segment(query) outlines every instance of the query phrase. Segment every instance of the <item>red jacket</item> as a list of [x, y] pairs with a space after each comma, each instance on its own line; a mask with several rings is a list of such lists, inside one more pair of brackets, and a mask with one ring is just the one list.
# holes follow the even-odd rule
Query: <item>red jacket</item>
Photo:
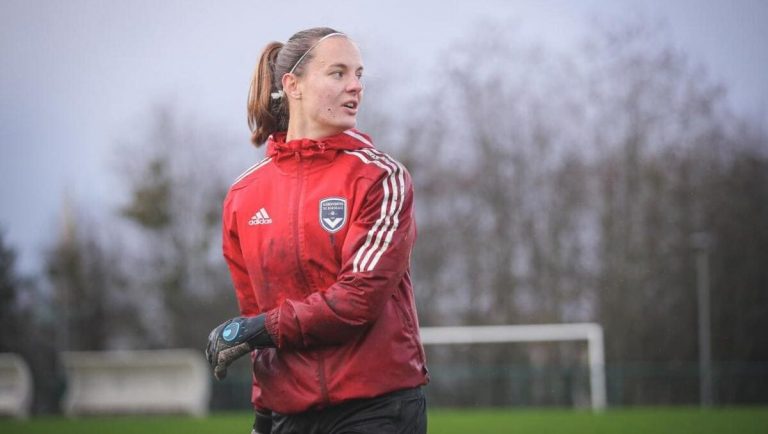
[[269, 138], [266, 158], [242, 174], [231, 187], [223, 204], [223, 247], [242, 315], [251, 316], [266, 312], [266, 327], [278, 348], [255, 351], [253, 355], [253, 402], [256, 407], [288, 414], [335, 404], [350, 399], [376, 396], [395, 390], [426, 384], [428, 376], [421, 343], [409, 269], [410, 255], [416, 235], [411, 177], [401, 164], [374, 148], [369, 137], [353, 129], [318, 141], [305, 139], [286, 142], [284, 132]]

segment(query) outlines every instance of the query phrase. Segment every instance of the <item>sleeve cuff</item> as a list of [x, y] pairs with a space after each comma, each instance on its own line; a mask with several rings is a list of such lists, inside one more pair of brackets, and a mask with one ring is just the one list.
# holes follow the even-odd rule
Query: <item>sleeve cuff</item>
[[265, 325], [267, 332], [270, 336], [276, 347], [280, 349], [282, 342], [280, 341], [279, 324], [279, 314], [280, 316], [279, 308], [274, 308], [266, 313], [266, 318]]

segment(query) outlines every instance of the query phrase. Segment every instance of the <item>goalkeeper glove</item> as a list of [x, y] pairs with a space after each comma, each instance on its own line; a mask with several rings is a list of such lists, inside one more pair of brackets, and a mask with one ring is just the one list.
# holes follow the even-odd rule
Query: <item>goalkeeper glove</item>
[[265, 315], [261, 314], [254, 317], [236, 317], [225, 322], [212, 330], [208, 338], [207, 346], [205, 351], [207, 360], [213, 369], [214, 376], [220, 380], [226, 377], [227, 367], [235, 360], [255, 349], [267, 348], [275, 346], [265, 327]]

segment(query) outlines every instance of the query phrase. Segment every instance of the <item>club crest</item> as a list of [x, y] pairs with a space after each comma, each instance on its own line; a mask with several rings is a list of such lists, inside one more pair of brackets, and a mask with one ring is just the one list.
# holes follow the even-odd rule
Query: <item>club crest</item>
[[319, 208], [319, 221], [323, 229], [330, 233], [334, 233], [340, 230], [345, 225], [347, 217], [347, 203], [345, 198], [327, 198], [320, 201]]

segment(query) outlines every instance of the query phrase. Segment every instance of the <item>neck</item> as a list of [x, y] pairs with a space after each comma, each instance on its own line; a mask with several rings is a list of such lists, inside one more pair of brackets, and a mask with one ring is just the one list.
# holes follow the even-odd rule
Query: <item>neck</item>
[[290, 119], [286, 135], [286, 141], [289, 141], [299, 139], [305, 139], [316, 140], [337, 134], [341, 132], [334, 129], [313, 127], [301, 122], [294, 122]]

